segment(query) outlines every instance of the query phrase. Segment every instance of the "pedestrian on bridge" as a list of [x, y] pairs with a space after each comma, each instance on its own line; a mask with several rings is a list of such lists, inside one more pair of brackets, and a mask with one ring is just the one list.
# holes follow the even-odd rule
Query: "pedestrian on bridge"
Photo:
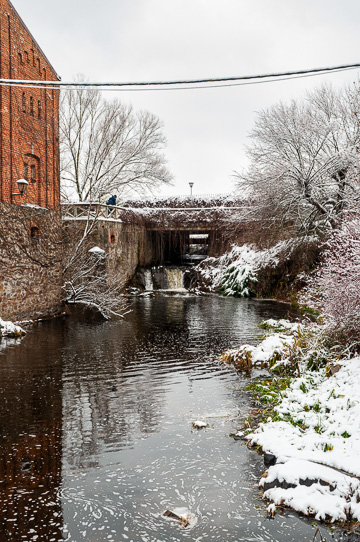
[[[117, 196], [116, 195], [112, 195], [106, 203], [108, 206], [115, 205], [116, 205]], [[108, 215], [113, 211], [113, 207], [109, 207], [108, 211]]]

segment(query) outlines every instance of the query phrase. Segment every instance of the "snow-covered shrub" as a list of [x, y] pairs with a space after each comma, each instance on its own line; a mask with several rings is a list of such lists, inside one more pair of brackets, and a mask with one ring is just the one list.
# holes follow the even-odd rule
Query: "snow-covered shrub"
[[320, 265], [316, 273], [310, 278], [308, 287], [302, 298], [303, 302], [321, 312], [327, 325], [328, 335], [333, 341], [346, 344], [360, 345], [360, 217], [345, 216], [340, 228], [332, 233], [326, 244]]
[[252, 285], [257, 282], [257, 279], [255, 270], [251, 265], [243, 264], [239, 266], [233, 264], [225, 270], [222, 278], [220, 290], [222, 294], [226, 296], [245, 297], [249, 297], [255, 294]]
[[200, 279], [201, 284], [206, 286], [211, 291], [220, 291], [227, 296], [248, 297], [255, 294], [255, 286], [258, 280], [258, 275], [261, 270], [266, 267], [275, 268], [280, 259], [280, 255], [289, 244], [289, 242], [282, 242], [269, 249], [261, 250], [254, 245], [245, 244], [240, 246], [233, 245], [230, 251], [218, 258], [208, 258], [196, 267], [196, 271]]

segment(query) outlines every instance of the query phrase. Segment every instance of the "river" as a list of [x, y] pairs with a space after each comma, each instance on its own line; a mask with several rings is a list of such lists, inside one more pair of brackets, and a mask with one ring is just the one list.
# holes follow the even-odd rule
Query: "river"
[[[250, 378], [219, 362], [217, 357], [227, 348], [254, 341], [259, 320], [287, 315], [288, 305], [271, 302], [216, 297], [161, 296], [154, 298], [136, 298], [131, 303], [132, 311], [124, 321], [92, 322], [71, 317], [41, 323], [30, 329], [23, 341], [10, 341], [0, 352], [0, 451], [0, 542], [57, 542], [65, 540], [73, 542], [165, 542], [186, 540], [239, 542], [244, 541], [311, 541], [315, 533], [311, 523], [288, 511], [269, 520], [256, 483], [264, 470], [262, 458], [240, 441], [235, 441], [228, 435], [239, 426], [239, 416], [245, 416], [251, 407], [249, 394], [242, 390]], [[176, 521], [163, 517], [165, 509], [190, 512], [190, 526], [182, 529]], [[194, 429], [191, 422], [201, 419], [210, 425], [202, 430]]]

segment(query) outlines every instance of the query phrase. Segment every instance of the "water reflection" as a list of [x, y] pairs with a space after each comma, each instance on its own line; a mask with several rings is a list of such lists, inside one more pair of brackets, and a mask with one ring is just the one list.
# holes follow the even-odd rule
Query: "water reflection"
[[[222, 540], [237, 542], [244, 540], [271, 541], [312, 540], [314, 531], [311, 525], [297, 518], [279, 517], [271, 522], [266, 519], [256, 481], [263, 468], [261, 458], [227, 436], [236, 425], [240, 409], [243, 416], [249, 408], [247, 395], [240, 391], [247, 379], [219, 363], [216, 358], [225, 349], [253, 339], [258, 319], [286, 315], [287, 305], [212, 297], [206, 298], [163, 297], [155, 299], [137, 299], [133, 301], [133, 311], [125, 322], [89, 323], [69, 319], [47, 323], [32, 330], [22, 343], [0, 353], [1, 493], [1, 541], [16, 542], [20, 540], [90, 542], [129, 540], [137, 541]], [[161, 516], [166, 508], [185, 507], [197, 517], [190, 529], [181, 529]], [[202, 431], [193, 430], [190, 422], [204, 417], [211, 427]]]
[[52, 351], [57, 352], [62, 344], [61, 335], [57, 334], [48, 338], [48, 355], [37, 356], [30, 341], [8, 343], [9, 348], [1, 352], [0, 399], [1, 408], [0, 423], [1, 448], [0, 467], [0, 541], [62, 540], [63, 524], [61, 500], [57, 492], [61, 484], [62, 441], [62, 366], [54, 359], [49, 362]]

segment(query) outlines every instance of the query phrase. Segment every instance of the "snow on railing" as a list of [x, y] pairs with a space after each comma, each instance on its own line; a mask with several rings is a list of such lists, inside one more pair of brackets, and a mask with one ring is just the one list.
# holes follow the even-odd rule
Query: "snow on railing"
[[184, 213], [217, 210], [235, 210], [240, 209], [244, 206], [232, 200], [226, 205], [221, 202], [216, 201], [212, 207], [201, 205], [202, 202], [193, 198], [189, 202], [192, 206], [187, 207], [182, 205], [177, 206], [175, 200], [170, 200], [168, 206], [164, 205], [165, 201], [161, 200], [162, 206], [156, 206], [161, 202], [159, 201], [152, 207], [148, 200], [143, 202], [143, 206], [140, 206], [138, 201], [134, 207], [130, 206], [128, 201], [125, 206], [113, 205], [108, 205], [103, 203], [93, 202], [87, 202], [65, 203], [61, 204], [62, 212], [62, 217], [64, 221], [75, 220], [98, 220], [121, 221], [126, 213], [133, 212], [138, 214], [152, 216], [159, 212], [186, 212]]

